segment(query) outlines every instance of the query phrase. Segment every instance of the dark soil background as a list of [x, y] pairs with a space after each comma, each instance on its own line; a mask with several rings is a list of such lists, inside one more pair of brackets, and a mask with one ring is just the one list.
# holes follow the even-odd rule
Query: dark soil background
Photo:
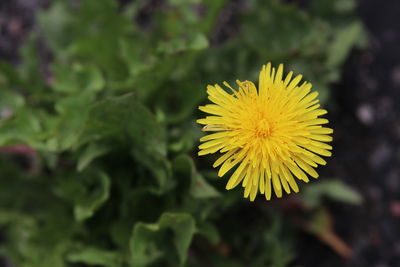
[[[354, 249], [354, 256], [345, 266], [374, 266], [378, 267], [393, 266], [400, 266], [400, 230], [399, 226], [400, 212], [400, 144], [400, 52], [398, 48], [400, 43], [400, 26], [399, 22], [400, 8], [400, 1], [394, 0], [387, 0], [382, 2], [372, 0], [360, 1], [359, 13], [370, 36], [371, 41], [370, 48], [365, 51], [354, 51], [343, 68], [342, 83], [333, 86], [332, 90], [337, 107], [332, 118], [335, 130], [335, 155], [330, 163], [332, 173], [355, 187], [363, 196], [365, 201], [361, 208], [336, 207], [335, 217], [338, 231]], [[331, 265], [316, 265], [317, 266], [339, 266]]]
[[[374, 266], [379, 267], [400, 266], [400, 22], [400, 0], [377, 1], [373, 0], [362, 0], [359, 4], [359, 13], [371, 38], [370, 47], [363, 51], [353, 51], [343, 69], [341, 82], [332, 86], [333, 102], [335, 106], [329, 114], [335, 130], [334, 155], [325, 171], [325, 175], [339, 177], [363, 194], [364, 202], [362, 206], [354, 206], [334, 204], [330, 207], [335, 219], [335, 230], [354, 250], [353, 258], [344, 261], [328, 247], [322, 244], [313, 237], [304, 234], [299, 241], [298, 256], [293, 266]], [[45, 0], [0, 0], [0, 59], [18, 64], [18, 49], [26, 38], [28, 32], [34, 28], [34, 12], [46, 6], [49, 2]], [[216, 29], [217, 33], [224, 35], [229, 34]], [[232, 9], [240, 8], [240, 5], [232, 5]], [[229, 28], [236, 29], [237, 24]]]
[[342, 179], [360, 192], [365, 200], [361, 207], [351, 207], [347, 205], [334, 205], [332, 209], [337, 233], [353, 248], [354, 254], [350, 260], [341, 260], [328, 249], [318, 245], [308, 237], [307, 246], [300, 242], [301, 246], [306, 253], [300, 253], [296, 263], [302, 266], [359, 266], [390, 267], [400, 266], [400, 136], [400, 25], [399, 21], [400, 9], [400, 1], [394, 0], [379, 1], [365, 0], [359, 2], [358, 12], [370, 36], [370, 47], [363, 51], [354, 51], [343, 68], [341, 82], [332, 86], [333, 103], [337, 106], [331, 112], [331, 120], [334, 125], [334, 155], [330, 161], [327, 172]]

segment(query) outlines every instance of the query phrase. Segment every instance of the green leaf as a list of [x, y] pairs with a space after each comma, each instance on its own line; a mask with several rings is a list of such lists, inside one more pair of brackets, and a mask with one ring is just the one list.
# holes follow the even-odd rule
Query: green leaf
[[185, 155], [180, 155], [174, 159], [173, 166], [174, 171], [179, 175], [183, 175], [183, 179], [180, 181], [185, 181], [189, 176], [190, 178], [189, 192], [192, 197], [199, 199], [206, 198], [212, 198], [219, 197], [220, 193], [204, 179], [204, 177], [197, 171], [193, 161], [189, 156]]
[[295, 256], [291, 236], [285, 231], [284, 224], [279, 216], [275, 216], [272, 222], [269, 226], [264, 232], [263, 236], [264, 242], [264, 246], [267, 250], [266, 252], [261, 254], [258, 259], [261, 264], [258, 266], [266, 266], [283, 267], [288, 266]]
[[166, 154], [165, 136], [164, 129], [156, 120], [154, 115], [142, 104], [135, 97], [134, 92], [123, 96], [109, 98], [93, 106], [89, 111], [87, 122], [85, 129], [81, 136], [85, 140], [94, 140], [104, 138], [110, 138], [125, 142], [131, 143], [144, 152], [155, 153], [162, 155]]
[[194, 35], [190, 41], [188, 47], [191, 50], [202, 50], [208, 48], [209, 44], [208, 40], [204, 34], [199, 33], [195, 35]]
[[[37, 41], [37, 33], [32, 33], [24, 44], [21, 48], [21, 55], [22, 59], [21, 63], [18, 68], [20, 78], [23, 80], [24, 88], [27, 92], [30, 92], [38, 94], [44, 93], [46, 87], [44, 81], [44, 76], [40, 70], [39, 66], [41, 62], [38, 54]], [[41, 95], [36, 95], [37, 98]]]
[[133, 40], [127, 38], [125, 39], [121, 39], [119, 43], [122, 56], [124, 60], [129, 68], [130, 74], [138, 78], [142, 78], [137, 75], [148, 72], [154, 72], [154, 67], [158, 61], [157, 56], [151, 53], [147, 54], [143, 54], [143, 47], [139, 44]]
[[154, 153], [145, 153], [140, 149], [133, 148], [132, 153], [137, 162], [146, 167], [155, 179], [157, 183], [157, 186], [150, 186], [151, 191], [156, 194], [163, 194], [173, 188], [176, 182], [171, 178], [171, 168], [170, 163], [164, 156]]
[[[106, 201], [109, 197], [110, 192], [110, 180], [108, 176], [104, 173], [100, 172], [95, 179], [91, 179], [90, 183], [87, 185], [85, 195], [82, 195], [78, 200], [78, 201], [74, 207], [74, 214], [77, 221], [82, 221], [91, 217]], [[95, 186], [95, 189], [91, 188], [91, 187]]]
[[323, 197], [327, 197], [333, 200], [339, 201], [355, 205], [359, 205], [362, 201], [361, 195], [356, 191], [352, 189], [340, 180], [329, 180], [327, 181], [321, 181], [317, 183], [308, 186], [304, 188], [302, 196], [305, 205], [311, 208], [317, 207], [321, 202]]
[[82, 247], [78, 246], [78, 250], [77, 248], [76, 251], [68, 253], [66, 257], [69, 262], [75, 263], [79, 263], [92, 265], [96, 265], [112, 267], [122, 266], [123, 256], [119, 253], [115, 251], [112, 251], [101, 249], [94, 247]]
[[251, 1], [251, 9], [253, 12], [246, 13], [243, 19], [244, 22], [243, 29], [245, 36], [240, 36], [242, 42], [248, 46], [249, 51], [256, 52], [259, 58], [261, 56], [262, 61], [278, 59], [281, 60], [290, 53], [298, 50], [306, 39], [307, 33], [311, 31], [312, 25], [309, 18], [304, 13], [299, 11], [293, 6], [280, 4], [279, 1]]
[[171, 40], [165, 41], [160, 42], [158, 46], [157, 51], [161, 53], [174, 54], [180, 52], [188, 51], [192, 50], [196, 51], [197, 50], [202, 50], [208, 47], [209, 43], [208, 40], [205, 35], [200, 33], [195, 33], [197, 34], [193, 34], [187, 38], [176, 38]]
[[326, 64], [329, 67], [334, 67], [338, 66], [344, 62], [348, 55], [351, 49], [357, 44], [365, 40], [365, 37], [362, 24], [358, 21], [356, 21], [351, 24], [345, 26], [339, 30], [335, 36], [334, 40], [328, 48], [328, 56]]
[[125, 37], [134, 30], [133, 23], [125, 17], [120, 15], [118, 11], [118, 3], [113, 0], [104, 0], [94, 2], [90, 0], [84, 0], [80, 2], [80, 7], [71, 26], [74, 40], [68, 48], [68, 53], [82, 59], [87, 60], [99, 67], [100, 69], [105, 71], [108, 77], [113, 80], [119, 80], [126, 77], [127, 71], [126, 67], [123, 63], [123, 60], [117, 48], [120, 39]]
[[173, 234], [172, 240], [178, 255], [180, 266], [185, 263], [187, 256], [187, 252], [193, 236], [196, 230], [195, 222], [191, 215], [183, 213], [164, 213], [160, 218], [157, 223], [152, 224], [138, 223], [134, 226], [133, 233], [130, 243], [130, 248], [132, 255], [132, 263], [136, 266], [146, 266], [162, 256], [169, 257], [172, 255], [167, 255], [165, 249], [166, 243], [161, 243], [159, 239], [161, 237], [162, 231], [168, 229], [172, 230]]
[[[121, 215], [118, 220], [112, 223], [110, 229], [110, 234], [113, 242], [121, 249], [125, 250], [129, 244], [132, 233], [132, 224], [139, 222], [152, 222], [157, 220], [162, 212], [170, 205], [167, 197], [154, 194], [148, 189], [146, 187], [140, 186], [133, 189], [127, 187], [126, 182], [121, 182], [121, 178], [114, 182], [119, 189], [118, 191], [120, 195], [124, 196], [122, 201], [118, 204]], [[143, 208], [143, 203], [146, 203], [146, 209]]]
[[[204, 85], [199, 82], [198, 84], [192, 81], [186, 84], [182, 82], [177, 88], [172, 88], [166, 92], [169, 96], [165, 96], [163, 100], [162, 107], [166, 115], [165, 119], [166, 123], [171, 124], [180, 122], [185, 121], [190, 117], [204, 98], [205, 94]], [[172, 108], [170, 104], [170, 99], [174, 99], [176, 103]]]
[[12, 116], [17, 109], [22, 107], [25, 103], [25, 102], [24, 98], [20, 95], [11, 91], [3, 89], [0, 92], [0, 121], [7, 118]]
[[112, 149], [107, 145], [96, 143], [92, 143], [91, 145], [90, 143], [79, 157], [77, 167], [77, 171], [81, 171], [85, 169], [94, 159], [110, 151]]
[[208, 239], [211, 243], [211, 244], [216, 245], [220, 242], [220, 235], [217, 228], [213, 224], [209, 223], [205, 223], [198, 226], [198, 233], [202, 235]]
[[50, 141], [48, 149], [55, 152], [64, 151], [68, 149], [74, 148], [80, 144], [82, 131], [87, 123], [87, 116], [90, 106], [96, 97], [92, 92], [84, 91], [79, 93], [64, 97], [55, 104], [55, 108], [60, 115], [54, 120], [54, 124], [50, 128], [50, 136], [48, 139], [49, 143]]
[[68, 173], [58, 179], [54, 191], [59, 197], [69, 202], [73, 207], [75, 220], [80, 222], [93, 216], [97, 210], [101, 208], [108, 199], [110, 194], [110, 179], [108, 175], [100, 170], [92, 169], [87, 169], [80, 173]]
[[53, 51], [57, 53], [56, 57], [69, 45], [72, 40], [71, 37], [71, 24], [74, 18], [70, 8], [66, 2], [62, 1], [56, 1], [46, 10], [39, 10], [37, 14], [37, 20], [40, 28], [43, 33], [46, 43]]
[[[86, 119], [85, 113], [87, 112], [90, 105], [95, 99], [95, 95], [91, 92], [81, 92], [71, 95], [65, 96], [55, 103], [55, 108], [58, 113], [61, 114], [61, 117], [65, 115], [71, 119], [72, 116], [78, 116], [83, 119]], [[61, 118], [66, 120], [68, 118]]]
[[43, 147], [41, 140], [45, 135], [40, 114], [35, 111], [27, 109], [20, 109], [15, 115], [9, 118], [4, 121], [0, 121], [0, 129], [1, 133], [0, 138], [0, 145], [25, 144], [38, 148]]
[[105, 87], [105, 82], [101, 73], [99, 69], [92, 65], [84, 65], [77, 63], [72, 65], [60, 64], [54, 64], [53, 66], [55, 77], [55, 81], [53, 85], [54, 90], [65, 93], [74, 94], [84, 91], [91, 91], [96, 92], [101, 90]]
[[325, 0], [311, 0], [308, 7], [310, 11], [314, 15], [331, 19], [335, 19], [340, 20], [340, 15], [342, 15], [348, 13], [348, 14], [354, 10], [356, 6], [356, 1], [354, 0], [339, 0], [335, 1]]
[[192, 180], [192, 184], [190, 190], [190, 194], [195, 198], [209, 198], [220, 197], [221, 195], [214, 187], [207, 183], [203, 176], [198, 173], [193, 173]]
[[6, 62], [4, 62], [0, 61], [0, 86], [3, 87], [15, 88], [16, 87], [21, 87], [23, 86], [23, 82], [20, 78], [20, 76], [17, 69], [12, 65]]

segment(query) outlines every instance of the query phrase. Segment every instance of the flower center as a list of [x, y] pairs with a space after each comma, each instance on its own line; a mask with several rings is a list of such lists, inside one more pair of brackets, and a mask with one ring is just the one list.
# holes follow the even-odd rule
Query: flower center
[[270, 137], [273, 131], [273, 124], [265, 118], [263, 118], [256, 122], [255, 133], [256, 137], [265, 138], [266, 138]]

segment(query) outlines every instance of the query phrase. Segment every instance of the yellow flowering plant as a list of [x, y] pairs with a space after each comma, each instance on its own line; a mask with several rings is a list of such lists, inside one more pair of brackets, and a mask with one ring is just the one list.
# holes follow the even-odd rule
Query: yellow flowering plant
[[[0, 242], [0, 265], [35, 267], [99, 266], [112, 267], [191, 266], [325, 266], [326, 257], [314, 257], [327, 249], [311, 244], [312, 240], [299, 235], [297, 231], [307, 231], [346, 256], [352, 254], [334, 234], [335, 213], [330, 214], [328, 200], [354, 204], [361, 204], [362, 197], [340, 180], [335, 168], [331, 168], [332, 179], [300, 187], [302, 183], [318, 177], [317, 166], [326, 164], [324, 157], [331, 156], [331, 132], [318, 101], [337, 105], [338, 117], [342, 116], [341, 103], [329, 98], [330, 85], [339, 81], [342, 65], [352, 49], [361, 45], [365, 32], [356, 12], [355, 0], [330, 1], [312, 0], [307, 1], [265, 0], [236, 1], [218, 0], [170, 0], [154, 1], [90, 0], [56, 1], [2, 1], [0, 7], [0, 24], [5, 30], [0, 39]], [[321, 95], [312, 91], [311, 84], [280, 66], [268, 64], [262, 67], [258, 84], [253, 77], [265, 59], [288, 63], [310, 80]], [[238, 86], [209, 85], [207, 101], [203, 85], [237, 76], [253, 81], [238, 81]], [[278, 197], [301, 190], [301, 194], [272, 203], [264, 200]], [[241, 184], [244, 188], [244, 196], [253, 201], [261, 192], [260, 201], [251, 205], [242, 198]], [[200, 110], [210, 114], [195, 125], [201, 104]], [[336, 154], [346, 154], [338, 142]], [[348, 221], [342, 219], [337, 227], [342, 228]], [[339, 132], [341, 123], [335, 122], [334, 127]], [[202, 142], [199, 153], [197, 148], [200, 137]], [[216, 160], [212, 171], [210, 160]], [[225, 179], [215, 179], [216, 173]]]

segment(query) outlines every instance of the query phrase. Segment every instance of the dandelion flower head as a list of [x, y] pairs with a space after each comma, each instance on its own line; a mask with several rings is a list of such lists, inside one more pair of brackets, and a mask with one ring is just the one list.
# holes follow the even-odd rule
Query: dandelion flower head
[[218, 85], [207, 87], [208, 99], [214, 104], [208, 104], [198, 109], [211, 115], [196, 121], [204, 126], [202, 131], [211, 132], [200, 139], [202, 143], [199, 147], [199, 155], [218, 153], [222, 155], [214, 162], [213, 167], [219, 167], [218, 176], [223, 177], [232, 168], [232, 174], [227, 183], [226, 189], [232, 189], [240, 184], [244, 187], [244, 197], [253, 201], [258, 193], [264, 194], [269, 201], [273, 190], [278, 198], [282, 196], [284, 190], [287, 194], [299, 191], [296, 180], [309, 181], [309, 177], [318, 178], [318, 174], [315, 169], [318, 165], [325, 165], [326, 161], [321, 156], [331, 157], [331, 146], [325, 143], [333, 140], [330, 134], [334, 131], [321, 125], [328, 124], [328, 119], [318, 117], [327, 114], [326, 110], [320, 108], [317, 91], [311, 92], [312, 85], [307, 82], [300, 83], [303, 75], [298, 75], [293, 79], [293, 71], [283, 78], [283, 64], [276, 69], [269, 63], [261, 68], [258, 89], [252, 81], [236, 81], [238, 85], [238, 90], [233, 89], [227, 82], [222, 83], [227, 87], [227, 91]]

